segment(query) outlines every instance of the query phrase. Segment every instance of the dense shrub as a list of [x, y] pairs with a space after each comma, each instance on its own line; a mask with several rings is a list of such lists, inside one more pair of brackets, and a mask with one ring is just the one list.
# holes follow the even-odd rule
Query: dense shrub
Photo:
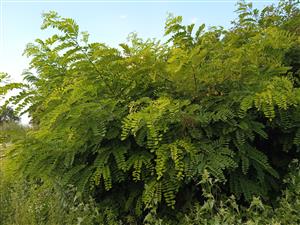
[[289, 224], [291, 225], [300, 223], [299, 208], [300, 210], [300, 173], [298, 160], [290, 164], [290, 172], [285, 181], [287, 187], [283, 192], [281, 198], [277, 200], [278, 205], [274, 208], [263, 203], [260, 198], [254, 197], [249, 206], [245, 207], [238, 204], [234, 196], [226, 197], [223, 199], [216, 199], [215, 197], [207, 187], [211, 187], [212, 179], [207, 177], [201, 181], [208, 184], [204, 190], [206, 200], [203, 205], [196, 203], [192, 211], [185, 215], [185, 219], [181, 220], [180, 224], [212, 224], [233, 225], [246, 224], [257, 225], [266, 224], [270, 225]]
[[[38, 39], [26, 47], [25, 54], [32, 58], [30, 68], [36, 70], [36, 74], [26, 71], [24, 75], [24, 83], [12, 83], [2, 86], [0, 94], [5, 95], [10, 89], [18, 89], [20, 93], [9, 98], [5, 105], [12, 104], [19, 113], [28, 112], [32, 119], [32, 128], [10, 148], [9, 152], [15, 163], [19, 175], [34, 183], [40, 181], [64, 187], [74, 185], [79, 196], [84, 200], [92, 196], [101, 219], [94, 223], [119, 224], [121, 220], [126, 224], [178, 224], [187, 215], [186, 224], [239, 224], [243, 222], [250, 224], [265, 224], [271, 218], [272, 206], [278, 208], [274, 217], [279, 222], [287, 222], [279, 216], [282, 209], [288, 217], [296, 212], [285, 209], [291, 204], [299, 209], [299, 201], [291, 201], [289, 192], [297, 199], [300, 193], [289, 188], [280, 201], [275, 200], [287, 186], [282, 179], [287, 176], [288, 166], [292, 161], [300, 158], [300, 110], [299, 39], [300, 15], [297, 1], [281, 1], [278, 6], [268, 6], [260, 12], [242, 1], [238, 6], [238, 17], [229, 31], [219, 26], [206, 29], [203, 24], [194, 31], [194, 25], [182, 25], [182, 17], [169, 16], [166, 22], [165, 33], [170, 39], [164, 44], [154, 40], [143, 41], [134, 34], [130, 36], [130, 44], [120, 44], [121, 50], [109, 47], [101, 43], [88, 43], [88, 33], [80, 31], [74, 20], [60, 17], [56, 12], [45, 13], [42, 29], [53, 28], [59, 32], [45, 40]], [[297, 222], [300, 216], [296, 215], [292, 219]], [[292, 179], [300, 179], [295, 175]], [[235, 199], [229, 198], [233, 194]]]
[[1, 167], [0, 176], [1, 181], [0, 186], [0, 202], [1, 206], [0, 211], [0, 225], [57, 225], [84, 224], [88, 225], [93, 224], [99, 224], [97, 221], [101, 218], [98, 212], [93, 199], [86, 199], [85, 202], [75, 196], [74, 188], [71, 187], [65, 188], [63, 192], [59, 192], [59, 187], [53, 187], [53, 184], [50, 184], [38, 182], [30, 182], [26, 180], [14, 180], [10, 179], [3, 173], [3, 169]]

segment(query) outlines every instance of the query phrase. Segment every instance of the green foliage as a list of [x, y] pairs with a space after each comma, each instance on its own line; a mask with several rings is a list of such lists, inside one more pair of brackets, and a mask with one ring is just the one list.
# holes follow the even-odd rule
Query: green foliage
[[[71, 188], [67, 188], [62, 195], [58, 190], [44, 183], [42, 185], [37, 182], [29, 182], [24, 180], [12, 181], [3, 180], [1, 183], [1, 203], [0, 216], [1, 220], [0, 224], [7, 225], [16, 225], [27, 224], [31, 225], [42, 224], [48, 225], [71, 224], [79, 224], [83, 225], [96, 224], [100, 221], [100, 216], [94, 201], [91, 199], [86, 202], [83, 202], [74, 195], [74, 190]], [[0, 179], [4, 179], [2, 175]]]
[[[87, 32], [81, 32], [74, 20], [61, 17], [55, 12], [44, 13], [42, 29], [55, 28], [58, 32], [44, 41], [39, 39], [27, 46], [24, 54], [31, 58], [30, 69], [35, 69], [38, 73], [24, 72], [24, 83], [2, 82], [1, 97], [13, 89], [19, 89], [18, 93], [8, 98], [4, 105], [13, 105], [20, 114], [28, 112], [32, 120], [32, 128], [10, 146], [9, 153], [14, 160], [18, 173], [31, 180], [40, 180], [58, 184], [64, 188], [74, 185], [78, 194], [85, 200], [92, 196], [102, 217], [100, 224], [118, 224], [122, 221], [128, 224], [174, 224], [179, 221], [179, 216], [193, 205], [198, 205], [195, 214], [206, 220], [199, 222], [191, 215], [192, 224], [232, 224], [243, 222], [243, 216], [233, 214], [237, 209], [236, 204], [250, 205], [249, 214], [255, 213], [260, 206], [260, 199], [268, 204], [275, 204], [275, 199], [284, 187], [283, 177], [287, 175], [287, 167], [293, 159], [299, 159], [300, 96], [298, 55], [299, 51], [299, 9], [296, 1], [280, 2], [278, 6], [268, 6], [260, 12], [244, 2], [238, 4], [238, 17], [229, 31], [219, 26], [206, 29], [204, 24], [194, 31], [194, 25], [183, 25], [181, 17], [168, 16], [164, 32], [170, 39], [164, 44], [154, 40], [142, 40], [132, 33], [127, 44], [120, 44], [120, 49], [111, 48], [101, 43], [89, 43]], [[223, 196], [235, 195], [237, 200], [229, 199], [223, 206], [216, 198], [221, 192]], [[258, 220], [251, 221], [247, 224], [265, 224]], [[7, 80], [7, 75], [1, 74], [1, 81]], [[210, 189], [201, 188], [208, 181]], [[214, 206], [223, 211], [214, 213]]]
[[293, 162], [289, 167], [290, 172], [284, 181], [288, 187], [283, 192], [281, 197], [278, 201], [276, 209], [263, 203], [259, 197], [253, 197], [251, 203], [247, 208], [238, 204], [236, 198], [233, 196], [225, 198], [221, 197], [218, 199], [213, 195], [212, 188], [216, 183], [208, 176], [203, 176], [201, 183], [204, 190], [203, 192], [206, 199], [204, 204], [200, 205], [199, 202], [195, 204], [193, 209], [187, 214], [185, 214], [185, 218], [178, 224], [226, 224], [234, 225], [247, 224], [256, 225], [260, 224], [262, 225], [299, 224], [300, 220], [299, 213], [300, 202], [299, 187], [300, 182], [299, 166], [299, 162]]

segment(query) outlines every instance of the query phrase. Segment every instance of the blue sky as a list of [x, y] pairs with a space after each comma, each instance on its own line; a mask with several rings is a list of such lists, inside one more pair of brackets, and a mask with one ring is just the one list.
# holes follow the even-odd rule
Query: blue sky
[[[95, 2], [98, 0], [77, 2], [69, 0], [66, 1], [36, 0], [31, 1], [1, 0], [1, 19], [0, 67], [0, 71], [9, 73], [14, 80], [20, 80], [23, 69], [27, 68], [29, 60], [22, 54], [26, 44], [33, 41], [37, 38], [45, 38], [52, 34], [48, 31], [43, 31], [39, 29], [42, 21], [41, 14], [50, 10], [54, 10], [64, 17], [70, 17], [76, 20], [82, 31], [89, 31], [91, 41], [103, 42], [111, 46], [117, 47], [119, 43], [125, 42], [129, 33], [135, 31], [140, 37], [147, 38], [162, 38], [165, 19], [168, 12], [183, 16], [185, 23], [193, 23], [200, 24], [205, 23], [209, 26], [218, 25], [229, 27], [231, 22], [236, 16], [234, 12], [236, 1], [220, 0], [205, 1], [201, 0], [175, 2], [166, 0], [162, 2], [155, 0], [155, 2], [146, 1], [105, 1]], [[253, 5], [258, 8], [278, 1], [255, 0]]]

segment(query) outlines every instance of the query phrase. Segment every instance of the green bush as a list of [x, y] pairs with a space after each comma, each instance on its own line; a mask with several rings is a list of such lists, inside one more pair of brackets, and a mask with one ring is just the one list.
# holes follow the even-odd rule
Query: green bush
[[[207, 224], [238, 225], [242, 224], [253, 225], [292, 225], [300, 223], [300, 218], [299, 214], [300, 206], [300, 171], [299, 162], [295, 161], [290, 166], [290, 172], [285, 180], [287, 187], [283, 192], [281, 197], [277, 199], [276, 208], [272, 207], [263, 203], [259, 197], [254, 197], [249, 207], [245, 207], [238, 204], [234, 196], [228, 197], [224, 196], [224, 199], [216, 199], [215, 197], [209, 189], [204, 189], [206, 200], [203, 204], [196, 203], [193, 210], [186, 214], [184, 219], [179, 224]], [[212, 183], [212, 179], [206, 176], [202, 181], [207, 187], [211, 187]]]
[[[70, 186], [63, 190], [59, 187], [53, 188], [52, 185], [37, 182], [19, 181], [14, 181], [8, 177], [3, 176], [3, 166], [0, 176], [2, 180], [0, 184], [0, 201], [1, 207], [0, 212], [1, 224], [6, 225], [12, 225], [35, 224], [48, 225], [79, 224], [83, 225], [100, 224], [127, 224], [117, 220], [114, 214], [114, 207], [99, 208], [93, 199], [86, 199], [86, 202], [81, 201], [75, 194], [75, 188]], [[213, 189], [217, 182], [205, 171], [200, 182], [202, 189], [203, 202], [194, 202], [188, 210], [184, 213], [178, 212], [176, 216], [177, 222], [166, 217], [161, 218], [156, 216], [154, 211], [150, 212], [145, 219], [145, 224], [178, 224], [182, 225], [199, 224], [207, 224], [238, 225], [242, 224], [273, 225], [292, 225], [300, 223], [299, 210], [300, 212], [300, 168], [298, 162], [293, 162], [290, 167], [289, 172], [284, 182], [288, 185], [278, 200], [275, 208], [265, 204], [258, 197], [254, 197], [249, 207], [239, 205], [235, 197], [233, 196], [228, 197], [222, 194], [217, 196], [213, 194]], [[130, 221], [130, 217], [126, 219]]]
[[[221, 27], [212, 27], [206, 30], [203, 24], [194, 31], [194, 25], [183, 25], [181, 17], [168, 16], [165, 27], [165, 33], [169, 38], [166, 44], [152, 39], [144, 41], [133, 34], [128, 44], [120, 44], [121, 50], [109, 47], [101, 43], [89, 43], [87, 32], [80, 32], [75, 20], [60, 17], [56, 12], [45, 13], [42, 29], [55, 28], [59, 32], [45, 40], [38, 39], [26, 47], [25, 54], [31, 58], [30, 69], [35, 69], [38, 73], [24, 72], [24, 83], [9, 83], [1, 88], [0, 94], [4, 95], [12, 89], [20, 90], [18, 94], [9, 98], [4, 107], [12, 103], [20, 114], [28, 112], [32, 119], [32, 127], [10, 147], [9, 154], [14, 161], [18, 175], [32, 182], [40, 181], [52, 185], [56, 184], [64, 189], [73, 184], [85, 203], [92, 195], [99, 213], [97, 224], [143, 224], [176, 224], [181, 222], [184, 214], [188, 215], [187, 223], [210, 224], [241, 223], [264, 224], [270, 218], [271, 206], [283, 211], [295, 221], [300, 217], [291, 209], [287, 211], [288, 204], [296, 204], [288, 199], [292, 189], [288, 189], [279, 203], [275, 200], [287, 186], [283, 181], [291, 161], [299, 159], [300, 141], [300, 109], [299, 42], [300, 12], [297, 1], [279, 1], [278, 6], [268, 6], [260, 12], [244, 2], [238, 4], [238, 18], [228, 30]], [[216, 196], [227, 197], [232, 195], [236, 198], [222, 201]], [[278, 215], [278, 222], [287, 222]], [[236, 214], [236, 210], [242, 210], [243, 214]], [[52, 207], [45, 208], [47, 213]], [[4, 74], [1, 79], [8, 79]]]
[[100, 224], [96, 222], [101, 218], [98, 213], [97, 208], [93, 200], [86, 199], [85, 202], [79, 200], [76, 196], [71, 188], [67, 188], [62, 194], [48, 184], [43, 184], [32, 182], [22, 180], [22, 181], [8, 183], [7, 181], [1, 182], [0, 186], [1, 188], [0, 193], [1, 197], [0, 202], [1, 203], [0, 216], [1, 220], [0, 224], [7, 225], [66, 225], [73, 224], [80, 225]]

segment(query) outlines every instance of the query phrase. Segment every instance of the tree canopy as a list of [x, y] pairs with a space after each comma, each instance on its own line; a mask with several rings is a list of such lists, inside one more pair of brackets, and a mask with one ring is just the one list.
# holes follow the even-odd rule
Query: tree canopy
[[[25, 138], [20, 138], [15, 146], [11, 149], [22, 175], [33, 179], [50, 180], [62, 186], [75, 185], [80, 196], [93, 196], [103, 217], [102, 223], [120, 220], [139, 224], [164, 219], [172, 224], [178, 223], [183, 212], [208, 198], [203, 180], [213, 183], [211, 193], [214, 197], [234, 195], [240, 205], [248, 205], [256, 195], [268, 204], [276, 204], [275, 199], [285, 187], [283, 180], [287, 173], [289, 164], [295, 159], [300, 159], [300, 34], [300, 13], [297, 1], [279, 1], [278, 6], [269, 6], [260, 11], [253, 8], [251, 3], [238, 2], [238, 17], [231, 28], [215, 27], [206, 28], [204, 24], [196, 28], [194, 24], [184, 25], [180, 16], [168, 16], [165, 26], [165, 35], [170, 39], [165, 43], [155, 40], [142, 40], [136, 34], [131, 35], [129, 43], [122, 43], [119, 48], [112, 48], [102, 43], [89, 43], [87, 32], [80, 32], [79, 27], [73, 19], [62, 17], [51, 11], [43, 15], [42, 29], [54, 28], [59, 32], [45, 40], [38, 39], [27, 45], [24, 54], [31, 58], [30, 68], [24, 72], [24, 83], [9, 83], [1, 87], [2, 96], [12, 89], [18, 89], [19, 93], [9, 98], [5, 105], [14, 105], [18, 113], [30, 113], [33, 126], [27, 133]], [[35, 69], [37, 73], [32, 73], [30, 69]]]
[[20, 120], [19, 117], [16, 116], [12, 108], [8, 107], [6, 108], [1, 111], [0, 118], [0, 124], [4, 123], [5, 122], [16, 122]]

